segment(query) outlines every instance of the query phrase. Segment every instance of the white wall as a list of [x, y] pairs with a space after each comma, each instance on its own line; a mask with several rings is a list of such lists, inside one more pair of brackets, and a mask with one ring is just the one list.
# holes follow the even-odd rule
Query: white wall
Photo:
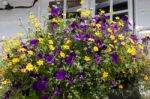
[[19, 9], [7, 10], [3, 10], [1, 11], [0, 9], [0, 41], [5, 35], [5, 37], [9, 37], [14, 35], [18, 33], [19, 32], [21, 32], [25, 30], [22, 27], [18, 26], [19, 20], [17, 19], [21, 18], [24, 24], [28, 22], [28, 18], [29, 12], [31, 12], [37, 16], [39, 20], [42, 20], [42, 16], [47, 16], [47, 12], [48, 2], [53, 0], [39, 0], [33, 8], [25, 9]]

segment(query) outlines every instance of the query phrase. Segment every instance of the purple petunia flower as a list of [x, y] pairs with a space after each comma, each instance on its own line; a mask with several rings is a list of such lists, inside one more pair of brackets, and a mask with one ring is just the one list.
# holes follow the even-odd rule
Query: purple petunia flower
[[6, 92], [3, 98], [4, 99], [9, 99], [10, 95], [11, 95], [11, 91], [10, 90]]
[[87, 75], [83, 72], [78, 72], [78, 77], [80, 80], [84, 80], [86, 76]]
[[69, 82], [70, 84], [74, 83], [75, 78], [72, 76], [69, 77]]
[[86, 25], [81, 25], [80, 28], [82, 30], [84, 30], [88, 28], [88, 26]]
[[98, 57], [97, 56], [95, 60], [97, 64], [101, 62], [102, 58], [103, 57], [99, 56]]
[[66, 73], [64, 70], [59, 70], [55, 72], [54, 77], [58, 80], [64, 80], [65, 79], [67, 74]]
[[57, 48], [53, 51], [54, 55], [60, 52], [62, 50], [59, 48]]
[[77, 28], [78, 26], [77, 22], [74, 22], [70, 24], [69, 27], [73, 28]]
[[40, 53], [37, 55], [39, 59], [40, 59], [44, 58], [44, 54], [42, 53]]
[[117, 53], [115, 52], [114, 52], [110, 54], [111, 57], [113, 62], [116, 64], [119, 62], [119, 57]]
[[48, 95], [43, 95], [45, 96], [41, 96], [40, 99], [49, 99]]
[[45, 55], [45, 59], [46, 63], [52, 63], [54, 60], [54, 56], [50, 55]]
[[68, 65], [72, 64], [72, 63], [76, 56], [75, 53], [70, 53], [68, 57], [66, 58], [66, 62]]
[[51, 15], [54, 16], [60, 16], [62, 14], [62, 10], [60, 8], [52, 7], [52, 8], [50, 12]]
[[132, 34], [131, 33], [130, 37], [133, 41], [137, 41], [138, 40], [136, 35]]
[[55, 90], [54, 93], [55, 96], [60, 96], [61, 94], [62, 93], [58, 90]]
[[32, 90], [41, 91], [49, 89], [48, 88], [48, 77], [44, 77], [42, 78], [37, 78], [35, 83], [34, 83], [32, 87], [34, 89]]
[[79, 41], [84, 39], [84, 34], [79, 34], [75, 35], [74, 39]]
[[30, 40], [29, 44], [31, 45], [29, 46], [36, 46], [38, 44], [38, 40], [36, 39], [32, 39], [34, 40]]

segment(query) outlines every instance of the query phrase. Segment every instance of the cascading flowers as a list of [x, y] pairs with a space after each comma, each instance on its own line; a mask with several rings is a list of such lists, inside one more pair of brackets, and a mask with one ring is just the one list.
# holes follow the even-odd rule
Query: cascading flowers
[[[112, 21], [103, 13], [93, 18], [85, 16], [71, 21], [68, 20], [65, 25], [61, 18], [59, 18], [62, 12], [59, 8], [54, 8], [50, 10], [51, 18], [45, 27], [41, 27], [35, 16], [31, 15], [29, 17], [34, 26], [33, 32], [29, 34], [35, 34], [31, 38], [27, 38], [25, 42], [21, 40], [11, 42], [12, 46], [6, 46], [8, 43], [3, 44], [3, 48], [4, 50], [2, 60], [3, 65], [0, 71], [3, 71], [2, 76], [2, 80], [1, 84], [6, 91], [2, 98], [5, 99], [53, 99], [57, 98], [64, 99], [68, 98], [71, 99], [94, 99], [103, 98], [107, 96], [110, 91], [120, 90], [120, 92], [126, 88], [128, 84], [138, 85], [139, 78], [146, 81], [149, 80], [149, 75], [144, 72], [148, 65], [149, 64], [147, 58], [146, 54], [144, 52], [144, 46], [138, 42], [137, 36], [133, 34], [129, 29], [130, 24], [127, 17], [125, 16], [121, 19], [118, 17], [116, 21]], [[142, 40], [145, 41], [144, 37]]]

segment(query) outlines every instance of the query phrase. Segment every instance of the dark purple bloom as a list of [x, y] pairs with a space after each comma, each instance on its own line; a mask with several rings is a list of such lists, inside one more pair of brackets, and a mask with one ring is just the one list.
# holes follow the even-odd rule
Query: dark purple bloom
[[78, 34], [76, 35], [75, 35], [74, 39], [77, 40], [83, 40], [84, 38], [84, 34]]
[[132, 34], [131, 33], [130, 37], [133, 41], [137, 41], [138, 40], [136, 35]]
[[54, 53], [54, 55], [60, 52], [62, 50], [60, 48], [56, 48], [53, 53]]
[[77, 22], [74, 22], [69, 25], [71, 28], [77, 28], [78, 26]]
[[117, 83], [116, 82], [112, 80], [108, 80], [108, 82], [111, 86], [112, 87], [116, 87], [117, 85]]
[[141, 39], [142, 41], [142, 43], [148, 42], [150, 40], [150, 36], [147, 36]]
[[48, 95], [44, 95], [43, 97], [42, 95], [40, 99], [49, 99]]
[[69, 82], [70, 84], [74, 83], [75, 78], [72, 76], [69, 77]]
[[58, 16], [62, 14], [62, 10], [59, 8], [53, 7], [50, 12], [51, 15], [54, 16]]
[[82, 30], [84, 30], [88, 28], [88, 26], [86, 25], [81, 25], [80, 28]]
[[13, 87], [17, 89], [20, 87], [21, 87], [22, 83], [20, 82], [15, 82], [12, 84], [12, 88]]
[[108, 46], [104, 45], [99, 49], [104, 50], [108, 49], [107, 48], [107, 47]]
[[4, 95], [3, 99], [9, 99], [10, 95], [11, 95], [11, 91], [9, 91], [11, 90], [7, 91]]
[[32, 39], [34, 40], [30, 40], [29, 44], [30, 42], [30, 46], [36, 46], [38, 44], [38, 40], [36, 39]]
[[72, 63], [76, 56], [75, 53], [70, 53], [68, 57], [66, 58], [66, 62], [68, 65], [72, 64]]
[[102, 22], [101, 24], [101, 28], [104, 29], [106, 28], [106, 23]]
[[116, 65], [119, 61], [119, 57], [117, 53], [116, 52], [112, 52], [114, 53], [110, 53], [112, 54], [110, 55], [112, 59], [112, 60]]
[[95, 61], [97, 62], [95, 63], [100, 63], [102, 59], [101, 55], [100, 57], [99, 55], [98, 57], [96, 57]]
[[58, 80], [64, 80], [65, 79], [67, 74], [66, 73], [64, 70], [59, 70], [55, 72], [54, 77]]
[[108, 19], [109, 19], [109, 16], [107, 16], [104, 14], [100, 15], [103, 17], [101, 18]]
[[78, 74], [78, 78], [81, 80], [84, 80], [86, 76], [87, 75], [83, 72], [79, 72]]
[[54, 93], [55, 96], [60, 96], [61, 94], [62, 93], [58, 90], [55, 90]]
[[39, 59], [40, 59], [44, 58], [44, 54], [42, 53], [40, 53], [37, 55]]
[[32, 88], [37, 91], [41, 91], [49, 89], [48, 88], [48, 78], [46, 77], [42, 77], [44, 78], [37, 78], [35, 83], [33, 84]]
[[54, 60], [54, 56], [50, 55], [45, 55], [45, 59], [46, 63], [52, 63]]

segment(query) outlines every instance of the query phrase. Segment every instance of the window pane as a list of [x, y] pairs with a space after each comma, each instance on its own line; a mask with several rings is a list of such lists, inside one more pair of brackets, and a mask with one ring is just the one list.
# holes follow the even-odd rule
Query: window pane
[[124, 16], [128, 16], [128, 12], [124, 12], [126, 13], [122, 13], [113, 15], [113, 19], [115, 22], [116, 18], [117, 17], [123, 18]]
[[124, 10], [128, 9], [128, 4], [127, 0], [114, 0], [113, 3], [113, 11], [117, 11]]
[[109, 13], [110, 9], [110, 1], [108, 0], [96, 0], [96, 15], [98, 15], [100, 11], [100, 9], [105, 10], [105, 13]]

